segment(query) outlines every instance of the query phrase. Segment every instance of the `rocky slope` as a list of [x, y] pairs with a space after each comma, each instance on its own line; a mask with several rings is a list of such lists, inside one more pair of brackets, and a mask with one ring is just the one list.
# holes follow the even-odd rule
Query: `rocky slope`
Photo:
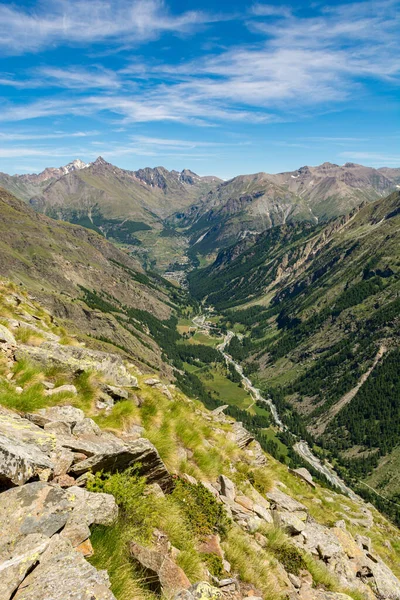
[[[238, 359], [247, 361], [247, 368], [267, 392], [274, 393], [283, 410], [287, 401], [311, 434], [341, 462], [345, 473], [356, 481], [363, 477], [368, 485], [373, 476], [373, 488], [396, 501], [400, 486], [397, 474], [397, 448], [400, 431], [398, 427], [398, 395], [400, 383], [396, 374], [399, 326], [399, 257], [400, 193], [396, 192], [386, 198], [366, 205], [324, 226], [286, 226], [274, 228], [258, 237], [255, 243], [246, 248], [243, 243], [221, 252], [213, 265], [191, 276], [191, 289], [198, 299], [205, 298], [220, 311], [224, 311], [227, 327], [235, 323], [245, 337], [241, 343], [236, 338], [231, 346]], [[380, 391], [383, 381], [388, 381], [384, 394]]]
[[195, 251], [201, 254], [208, 254], [234, 243], [241, 237], [259, 233], [277, 225], [302, 221], [317, 223], [347, 213], [364, 201], [372, 201], [386, 195], [396, 189], [398, 177], [396, 169], [375, 169], [351, 163], [340, 166], [328, 162], [316, 167], [305, 166], [295, 171], [271, 175], [266, 173], [240, 176], [222, 183], [202, 200], [176, 215], [173, 222], [181, 226], [186, 227]]
[[0, 186], [24, 201], [28, 201], [34, 196], [41, 193], [50, 183], [69, 173], [86, 168], [90, 166], [79, 159], [75, 159], [74, 161], [58, 168], [50, 167], [37, 174], [27, 174], [10, 176], [4, 173], [0, 173]]
[[31, 204], [40, 212], [68, 220], [77, 213], [78, 219], [87, 216], [96, 224], [96, 218], [138, 221], [148, 224], [154, 224], [176, 211], [187, 206], [200, 195], [206, 192], [219, 182], [218, 178], [208, 177], [202, 178], [187, 170], [181, 172], [169, 171], [162, 167], [141, 169], [137, 171], [129, 171], [118, 168], [100, 157], [85, 170], [74, 170], [53, 182], [39, 195], [30, 199]]
[[[72, 332], [76, 335], [92, 337], [90, 342], [100, 349], [109, 340], [121, 348], [132, 352], [145, 369], [146, 363], [161, 368], [162, 364], [159, 346], [149, 334], [147, 323], [143, 325], [143, 319], [157, 320], [160, 324], [171, 317], [171, 309], [181, 302], [186, 302], [184, 293], [160, 278], [144, 275], [142, 269], [134, 259], [111, 244], [102, 236], [85, 228], [55, 221], [37, 213], [23, 203], [0, 189], [0, 273], [25, 286], [47, 306], [51, 308], [52, 314]], [[101, 310], [103, 305], [112, 309], [107, 314]], [[130, 317], [125, 313], [131, 310]]]
[[[265, 453], [243, 425], [224, 415], [223, 407], [211, 412], [154, 373], [149, 378], [114, 352], [108, 355], [109, 368], [104, 368], [103, 358], [82, 346], [75, 363], [66, 358], [73, 347], [53, 339], [52, 353], [43, 340], [51, 334], [52, 315], [12, 284], [3, 280], [1, 287], [2, 323], [0, 333], [0, 521], [2, 532], [0, 544], [1, 598], [5, 600], [63, 600], [67, 598], [113, 600], [172, 598], [190, 600], [206, 598], [233, 600], [261, 598], [265, 600], [396, 600], [400, 598], [398, 530], [360, 498], [354, 500], [317, 485], [305, 470], [290, 471]], [[25, 335], [27, 308], [35, 322], [31, 337]], [[32, 362], [40, 349], [52, 361]], [[52, 360], [58, 356], [57, 369]]]

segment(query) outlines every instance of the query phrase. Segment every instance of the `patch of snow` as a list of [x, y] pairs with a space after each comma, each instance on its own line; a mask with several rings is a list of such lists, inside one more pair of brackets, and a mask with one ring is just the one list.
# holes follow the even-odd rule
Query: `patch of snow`
[[209, 231], [208, 229], [203, 235], [201, 235], [193, 245], [195, 245], [201, 242], [205, 237]]

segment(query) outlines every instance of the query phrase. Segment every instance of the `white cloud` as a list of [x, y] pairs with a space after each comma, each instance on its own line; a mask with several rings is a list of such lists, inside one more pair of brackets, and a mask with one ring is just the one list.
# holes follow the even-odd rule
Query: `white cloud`
[[84, 69], [80, 67], [60, 68], [48, 67], [44, 67], [38, 70], [38, 74], [41, 77], [42, 85], [47, 86], [54, 85], [66, 89], [75, 89], [79, 90], [92, 88], [105, 89], [117, 89], [122, 85], [117, 73], [108, 69], [100, 68]]
[[0, 143], [3, 142], [26, 141], [31, 140], [35, 141], [40, 140], [52, 139], [71, 138], [82, 138], [94, 136], [100, 133], [96, 131], [79, 131], [70, 133], [69, 132], [43, 133], [20, 133], [0, 132]]
[[281, 17], [287, 17], [291, 15], [292, 11], [290, 7], [286, 6], [274, 5], [269, 4], [255, 3], [251, 8], [250, 13], [255, 16]]
[[359, 160], [372, 164], [375, 166], [400, 166], [400, 154], [393, 154], [374, 152], [352, 151], [348, 151], [342, 152], [339, 156], [344, 159]]
[[[395, 89], [400, 73], [400, 46], [398, 42], [400, 15], [398, 0], [371, 1], [332, 6], [321, 10], [317, 7], [313, 16], [298, 16], [283, 7], [260, 3], [253, 6], [247, 25], [258, 34], [257, 41], [219, 50], [179, 64], [157, 64], [138, 59], [129, 66], [113, 71], [100, 66], [55, 68], [47, 66], [32, 72], [32, 85], [40, 85], [65, 89], [69, 95], [58, 95], [28, 104], [4, 105], [0, 111], [0, 121], [15, 121], [60, 115], [106, 116], [119, 124], [154, 122], [186, 123], [191, 125], [210, 126], [222, 122], [265, 123], [296, 120], [319, 109], [328, 111], [346, 103], [354, 105], [367, 96], [369, 79], [384, 79]], [[10, 5], [0, 5], [0, 31], [6, 30], [0, 44], [12, 34], [23, 49], [29, 49], [29, 44], [36, 44], [31, 51], [50, 43], [92, 43], [101, 40], [118, 40], [122, 43], [143, 41], [167, 31], [178, 33], [189, 31], [213, 18], [202, 13], [190, 11], [177, 16], [172, 15], [161, 0], [119, 0], [113, 4], [105, 1], [58, 0], [45, 11], [43, 3], [37, 13], [22, 11]], [[4, 75], [6, 83], [16, 80]], [[16, 35], [15, 27], [20, 28], [20, 35]]]
[[153, 39], [164, 32], [171, 32], [175, 34], [184, 34], [205, 23], [215, 20], [215, 18], [198, 11], [187, 11], [177, 15], [170, 14], [162, 0], [115, 0], [111, 2], [104, 0], [56, 0], [52, 1], [44, 0], [32, 9], [2, 4], [0, 6], [0, 46], [4, 52], [8, 54], [38, 51], [47, 47], [65, 44], [90, 44], [106, 41], [111, 41], [121, 44], [134, 44]]

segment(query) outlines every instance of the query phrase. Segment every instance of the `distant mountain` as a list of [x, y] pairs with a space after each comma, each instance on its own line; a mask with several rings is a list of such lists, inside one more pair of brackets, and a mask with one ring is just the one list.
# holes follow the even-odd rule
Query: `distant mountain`
[[272, 175], [265, 173], [240, 176], [220, 184], [203, 199], [186, 210], [175, 215], [172, 222], [185, 228], [195, 251], [201, 254], [206, 254], [233, 243], [242, 237], [262, 232], [271, 227], [285, 223], [304, 221], [316, 223], [347, 213], [364, 201], [372, 201], [386, 195], [397, 188], [397, 182], [400, 178], [399, 169], [375, 169], [351, 163], [340, 166], [328, 162], [316, 167], [305, 166], [295, 171]]
[[225, 314], [225, 323], [230, 329], [234, 323], [244, 335], [243, 341], [233, 340], [229, 350], [258, 381], [259, 385], [279, 403], [281, 415], [294, 409], [301, 437], [312, 433], [340, 464], [345, 476], [357, 480], [363, 478], [377, 489], [384, 490], [395, 499], [400, 492], [400, 483], [397, 475], [400, 462], [398, 443], [400, 436], [400, 379], [398, 367], [400, 358], [400, 191], [385, 198], [356, 207], [347, 215], [323, 224], [287, 224], [272, 228], [252, 240], [245, 240], [220, 252], [215, 262], [206, 268], [190, 274], [190, 288], [193, 295]]
[[118, 168], [100, 157], [86, 168], [72, 170], [56, 180], [52, 180], [42, 192], [30, 199], [30, 203], [39, 211], [49, 215], [67, 220], [78, 218], [88, 218], [96, 226], [96, 220], [106, 219], [139, 221], [149, 225], [160, 221], [177, 210], [185, 208], [221, 181], [216, 178], [202, 178], [189, 171], [169, 171], [162, 167], [141, 169], [137, 171], [130, 171]]
[[[162, 323], [170, 318], [172, 310], [182, 294], [179, 290], [158, 276], [145, 275], [137, 261], [95, 232], [85, 228], [54, 220], [40, 214], [0, 187], [0, 274], [24, 286], [71, 329], [81, 335], [88, 334], [100, 345], [108, 340], [135, 356], [137, 363], [164, 369], [165, 365], [161, 358], [161, 350], [149, 333], [148, 327], [127, 325], [119, 312], [119, 307], [130, 310], [135, 324], [143, 312], [162, 329]], [[110, 310], [111, 301], [115, 305], [114, 316], [103, 314]]]
[[52, 182], [65, 175], [74, 171], [80, 170], [90, 166], [79, 159], [76, 159], [64, 166], [57, 168], [50, 167], [37, 174], [27, 174], [10, 176], [4, 173], [0, 173], [0, 186], [1, 186], [24, 201], [28, 201], [33, 196], [39, 193]]

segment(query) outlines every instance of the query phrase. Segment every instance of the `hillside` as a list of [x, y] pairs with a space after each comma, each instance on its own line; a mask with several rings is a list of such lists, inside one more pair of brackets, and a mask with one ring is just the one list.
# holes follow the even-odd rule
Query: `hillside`
[[395, 192], [386, 198], [357, 208], [351, 213], [324, 226], [287, 225], [271, 229], [258, 237], [253, 245], [233, 247], [221, 252], [213, 265], [190, 276], [191, 291], [199, 299], [203, 299], [225, 315], [219, 323], [245, 334], [243, 340], [232, 339], [230, 353], [245, 364], [245, 369], [278, 404], [283, 412], [286, 406], [288, 420], [296, 417], [339, 464], [343, 474], [355, 483], [361, 478], [374, 483], [374, 488], [394, 499], [400, 491], [397, 462], [393, 460], [398, 454], [399, 426], [399, 382], [398, 378], [399, 304], [400, 192]]
[[19, 198], [28, 202], [34, 196], [41, 193], [50, 183], [69, 173], [82, 169], [87, 168], [89, 165], [78, 159], [77, 159], [66, 165], [56, 168], [50, 167], [39, 173], [18, 175], [11, 176], [4, 173], [0, 173], [0, 187], [2, 187]]
[[[21, 201], [0, 189], [0, 274], [7, 277], [24, 286], [50, 309], [55, 317], [63, 321], [74, 334], [91, 337], [90, 343], [100, 347], [108, 340], [133, 353], [146, 370], [146, 364], [159, 368], [163, 366], [160, 348], [148, 334], [148, 325], [140, 324], [140, 320], [126, 317], [126, 310], [137, 311], [142, 315], [141, 319], [156, 319], [158, 323], [169, 322], [173, 308], [186, 301], [185, 294], [158, 276], [145, 275], [137, 261], [108, 242], [103, 236], [82, 227], [55, 221], [34, 211]], [[103, 306], [111, 306], [110, 300], [116, 308], [106, 315], [100, 310]], [[85, 299], [97, 310], [89, 311]]]
[[122, 170], [99, 157], [94, 163], [86, 164], [79, 160], [58, 169], [49, 168], [37, 175], [16, 175], [11, 177], [0, 173], [0, 184], [11, 193], [29, 203], [37, 211], [53, 218], [68, 221], [94, 230], [117, 243], [122, 244], [148, 269], [156, 268], [160, 272], [165, 272], [175, 263], [181, 261], [187, 248], [187, 239], [165, 227], [163, 220], [174, 212], [185, 208], [215, 187], [221, 181], [216, 177], [201, 177], [186, 168], [183, 172], [169, 171], [162, 167], [141, 169], [137, 171]]
[[349, 212], [364, 201], [373, 201], [396, 189], [398, 178], [396, 169], [375, 169], [351, 163], [340, 166], [328, 162], [316, 167], [305, 166], [295, 171], [273, 175], [265, 173], [240, 176], [221, 184], [207, 195], [202, 202], [193, 205], [187, 210], [177, 214], [172, 222], [185, 229], [186, 234], [190, 236], [192, 247], [192, 254], [206, 255], [237, 242], [240, 238], [256, 234], [278, 225], [303, 221], [315, 224]]
[[[0, 546], [1, 600], [64, 600], [68, 598], [108, 600], [156, 600], [160, 598], [241, 600], [255, 598], [266, 600], [396, 600], [400, 599], [398, 529], [359, 498], [351, 499], [314, 481], [305, 469], [291, 470], [264, 452], [253, 434], [218, 408], [212, 412], [161, 377], [157, 371], [145, 376], [132, 364], [133, 355], [123, 358], [110, 344], [105, 363], [93, 361], [94, 351], [82, 345], [76, 363], [64, 357], [76, 355], [72, 339], [61, 339], [53, 314], [14, 283], [3, 280], [0, 285], [0, 521], [2, 532]], [[38, 354], [51, 354], [56, 360], [37, 361]]]

